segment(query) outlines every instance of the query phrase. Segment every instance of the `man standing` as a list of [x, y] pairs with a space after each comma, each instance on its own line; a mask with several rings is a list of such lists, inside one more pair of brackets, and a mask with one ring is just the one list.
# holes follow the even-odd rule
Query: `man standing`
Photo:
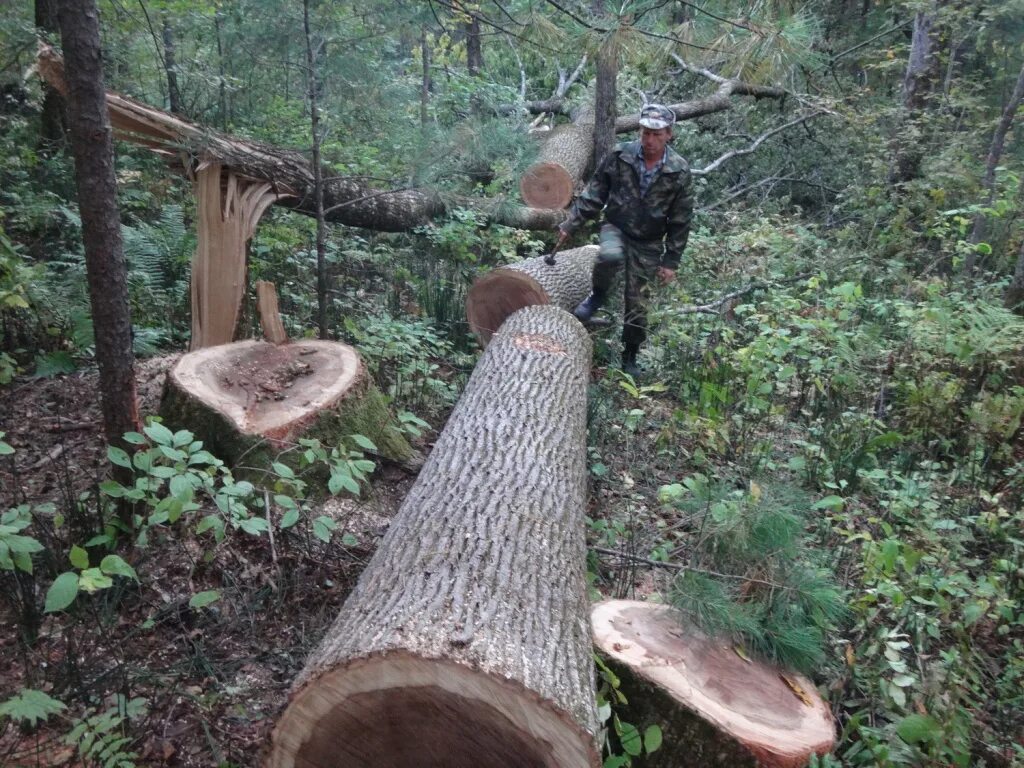
[[604, 223], [601, 228], [599, 254], [595, 263], [591, 295], [574, 310], [575, 316], [586, 324], [605, 301], [616, 273], [625, 264], [625, 288], [622, 369], [631, 376], [638, 377], [637, 353], [647, 334], [647, 305], [653, 278], [667, 284], [673, 279], [690, 232], [693, 204], [690, 188], [691, 175], [686, 161], [669, 147], [676, 115], [664, 105], [649, 104], [640, 109], [640, 140], [618, 145], [604, 158], [587, 187], [571, 207], [568, 218], [559, 226], [558, 248], [588, 219], [593, 219], [604, 209]]

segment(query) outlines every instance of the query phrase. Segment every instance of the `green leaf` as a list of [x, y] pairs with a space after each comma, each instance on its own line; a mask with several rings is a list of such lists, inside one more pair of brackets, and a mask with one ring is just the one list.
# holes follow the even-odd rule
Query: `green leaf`
[[137, 432], [128, 432], [123, 435], [124, 441], [132, 445], [145, 445], [147, 442], [145, 437]]
[[335, 473], [331, 475], [328, 483], [329, 491], [333, 494], [337, 494], [342, 490], [346, 490], [355, 495], [358, 495], [360, 491], [358, 483], [349, 475], [341, 473]]
[[137, 582], [139, 581], [136, 570], [118, 555], [112, 554], [104, 557], [100, 564], [100, 568], [103, 573], [110, 575], [116, 575], [131, 578]]
[[993, 250], [990, 244], [985, 242], [980, 242], [975, 245], [975, 249], [978, 254], [985, 255], [991, 255]]
[[35, 538], [28, 536], [10, 534], [4, 537], [4, 541], [12, 552], [30, 554], [42, 551], [43, 547]]
[[905, 717], [896, 727], [896, 732], [903, 741], [909, 744], [918, 744], [924, 742], [934, 742], [942, 738], [942, 728], [936, 719], [927, 715], [913, 714]]
[[69, 560], [73, 566], [81, 570], [89, 567], [89, 557], [86, 550], [76, 545], [73, 545], [69, 554]]
[[238, 527], [247, 533], [254, 535], [259, 535], [269, 529], [267, 522], [263, 517], [249, 517], [238, 521]]
[[313, 521], [313, 532], [315, 536], [326, 543], [330, 542], [332, 533], [337, 527], [337, 523], [329, 517], [321, 515]]
[[37, 378], [52, 378], [58, 375], [72, 373], [78, 369], [73, 358], [67, 351], [60, 350], [49, 353], [37, 355], [35, 361], [36, 367], [33, 375]]
[[844, 499], [841, 497], [836, 495], [832, 495], [821, 499], [812, 506], [813, 509], [829, 509], [842, 510], [844, 503]]
[[286, 509], [297, 509], [297, 504], [292, 497], [284, 494], [278, 494], [273, 497], [275, 502], [280, 506]]
[[642, 754], [643, 748], [643, 744], [642, 739], [638, 730], [635, 726], [629, 723], [619, 721], [617, 730], [622, 747], [625, 752], [632, 756], [638, 756]]
[[101, 482], [99, 487], [102, 493], [112, 498], [119, 498], [124, 497], [126, 490], [122, 484], [112, 480]]
[[603, 768], [622, 768], [630, 764], [630, 759], [628, 756], [620, 755], [610, 755], [603, 761]]
[[358, 546], [358, 541], [354, 535], [350, 533], [345, 533], [342, 537], [341, 541], [343, 545], [349, 547], [353, 547]]
[[193, 433], [186, 430], [179, 430], [172, 435], [172, 445], [176, 448], [181, 448], [191, 444], [194, 438]]
[[0, 441], [0, 456], [10, 455], [15, 453], [15, 449], [7, 443], [1, 440]]
[[298, 521], [300, 517], [300, 513], [296, 507], [289, 508], [282, 517], [279, 523], [279, 528], [283, 530], [294, 526]]
[[107, 451], [107, 457], [113, 464], [130, 469], [132, 468], [131, 459], [127, 452], [120, 448], [115, 446], [108, 446]]
[[49, 716], [60, 712], [67, 708], [63, 703], [52, 698], [42, 691], [30, 689], [22, 689], [18, 694], [0, 704], [0, 717], [7, 717], [18, 722], [27, 722], [32, 728], [40, 721], [46, 721]]
[[286, 479], [294, 479], [295, 475], [292, 469], [282, 462], [273, 462], [272, 467], [279, 477]]
[[80, 573], [79, 582], [79, 586], [84, 592], [91, 593], [111, 587], [113, 583], [111, 578], [105, 574], [98, 568], [87, 568]]
[[143, 432], [156, 444], [168, 446], [172, 445], [174, 440], [174, 434], [164, 425], [158, 422], [153, 422], [144, 428]]
[[376, 452], [378, 451], [377, 446], [368, 438], [360, 434], [354, 434], [349, 436], [356, 445], [365, 450]]
[[643, 739], [645, 751], [648, 755], [659, 749], [662, 744], [663, 738], [662, 731], [658, 725], [651, 725], [645, 730]]
[[44, 612], [49, 613], [65, 609], [74, 601], [79, 589], [79, 576], [73, 572], [61, 573], [48, 590], [45, 600]]
[[16, 568], [26, 573], [31, 574], [33, 573], [33, 563], [30, 555], [23, 552], [13, 552], [11, 555], [11, 560]]
[[195, 609], [199, 609], [207, 606], [221, 599], [221, 593], [217, 590], [208, 590], [196, 594], [189, 600], [189, 607]]

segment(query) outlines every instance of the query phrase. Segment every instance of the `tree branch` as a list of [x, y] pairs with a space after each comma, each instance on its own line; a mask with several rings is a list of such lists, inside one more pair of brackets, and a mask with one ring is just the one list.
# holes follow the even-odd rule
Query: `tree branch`
[[805, 122], [826, 113], [822, 111], [806, 115], [781, 125], [757, 137], [747, 148], [728, 151], [707, 166], [701, 169], [690, 169], [693, 176], [705, 176], [715, 171], [727, 161], [736, 157], [753, 153], [767, 139], [789, 128]]

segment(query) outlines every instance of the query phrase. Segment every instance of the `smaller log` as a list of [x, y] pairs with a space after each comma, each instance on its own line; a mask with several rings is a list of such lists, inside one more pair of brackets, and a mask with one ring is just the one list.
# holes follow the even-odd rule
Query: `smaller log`
[[260, 323], [264, 337], [268, 341], [276, 346], [289, 341], [279, 312], [277, 291], [273, 282], [260, 280], [255, 282]]
[[523, 199], [532, 207], [546, 209], [565, 209], [572, 200], [575, 182], [569, 173], [561, 164], [554, 162], [541, 162], [531, 166], [520, 180], [520, 192]]
[[520, 182], [521, 196], [530, 208], [563, 209], [569, 205], [575, 192], [585, 184], [590, 170], [593, 152], [593, 113], [589, 111], [578, 117], [576, 122], [559, 125], [545, 137], [541, 145], [537, 163], [529, 167]]
[[622, 681], [620, 689], [630, 702], [621, 716], [641, 728], [657, 723], [663, 730], [664, 746], [645, 759], [644, 766], [671, 768], [683, 765], [692, 767], [802, 768], [814, 754], [823, 755], [834, 749], [835, 731], [830, 711], [808, 679], [764, 663], [741, 657], [728, 642], [707, 637], [683, 620], [671, 607], [639, 601], [613, 600], [596, 604], [591, 615], [596, 646]]
[[484, 275], [475, 281], [468, 291], [466, 303], [466, 313], [470, 327], [482, 346], [486, 346], [508, 316], [526, 306], [551, 304], [570, 311], [591, 292], [593, 266], [599, 247], [591, 245], [556, 253], [555, 265], [548, 265], [542, 256], [502, 267]]
[[293, 466], [299, 461], [297, 451], [289, 451], [300, 437], [320, 440], [326, 446], [338, 445], [347, 435], [362, 434], [374, 442], [380, 456], [403, 464], [414, 456], [413, 450], [397, 428], [381, 393], [376, 389], [355, 349], [344, 344], [317, 340], [300, 340], [278, 346], [264, 341], [249, 340], [205, 348], [184, 355], [168, 374], [160, 412], [169, 426], [191, 430], [207, 449], [229, 464], [241, 463], [247, 468], [263, 469], [280, 460]]

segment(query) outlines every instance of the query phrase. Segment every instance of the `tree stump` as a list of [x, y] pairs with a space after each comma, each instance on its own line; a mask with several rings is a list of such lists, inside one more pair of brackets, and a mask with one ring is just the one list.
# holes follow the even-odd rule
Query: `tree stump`
[[581, 324], [556, 307], [530, 307], [511, 316], [486, 350], [418, 478], [337, 619], [294, 683], [292, 699], [275, 730], [268, 768], [386, 767], [449, 768], [528, 766], [570, 768], [599, 765], [589, 609], [585, 590], [586, 400], [591, 344]]
[[599, 247], [591, 245], [559, 252], [554, 265], [547, 265], [543, 257], [538, 257], [502, 267], [484, 275], [475, 281], [468, 291], [466, 303], [466, 313], [470, 327], [482, 346], [486, 346], [492, 336], [510, 315], [526, 306], [551, 304], [570, 311], [591, 292], [593, 267]]
[[167, 375], [161, 413], [169, 425], [191, 430], [207, 449], [229, 464], [242, 463], [247, 467], [261, 469], [278, 459], [292, 465], [296, 451], [286, 452], [301, 437], [316, 439], [331, 447], [347, 435], [362, 434], [373, 441], [382, 457], [404, 463], [415, 453], [395, 425], [386, 402], [369, 377], [356, 350], [342, 343], [306, 339], [278, 345], [263, 341], [249, 340], [205, 348], [184, 355]]
[[598, 603], [591, 612], [596, 646], [622, 681], [620, 689], [630, 702], [621, 716], [641, 728], [657, 723], [663, 730], [664, 746], [644, 760], [645, 766], [702, 768], [706, 766], [776, 768], [799, 768], [807, 765], [812, 755], [831, 752], [836, 735], [831, 714], [810, 681], [767, 664], [741, 657], [728, 642], [710, 638], [680, 621], [679, 615], [668, 606], [637, 601], [615, 600]]

